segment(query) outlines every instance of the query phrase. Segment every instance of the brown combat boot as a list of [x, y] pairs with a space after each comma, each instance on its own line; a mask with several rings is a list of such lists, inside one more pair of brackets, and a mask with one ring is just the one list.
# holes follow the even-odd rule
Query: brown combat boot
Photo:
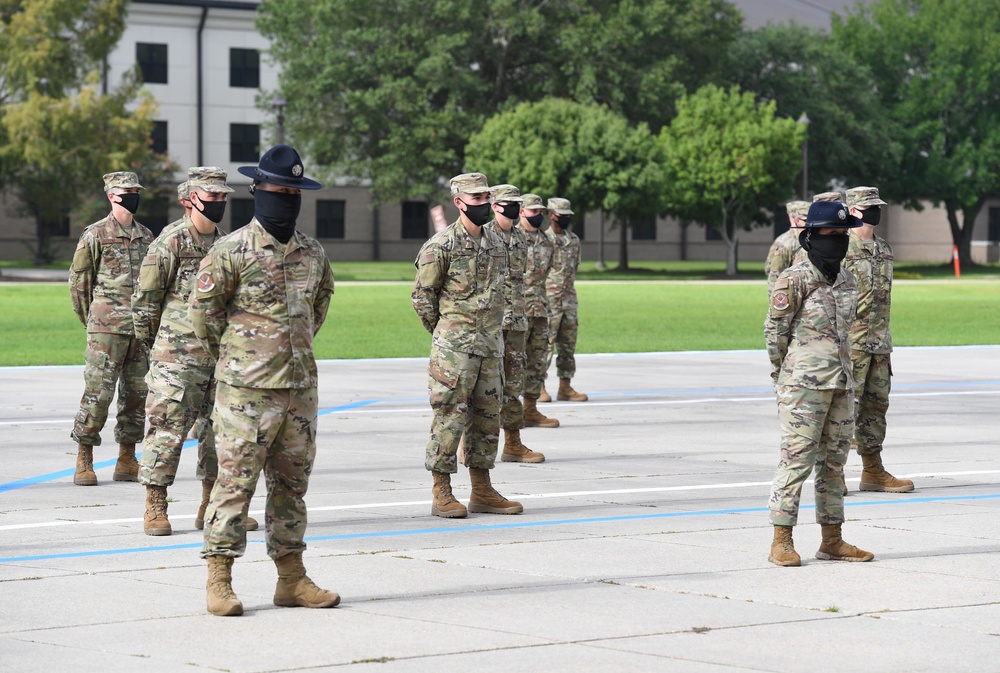
[[569, 378], [560, 378], [560, 384], [557, 393], [557, 400], [562, 401], [570, 401], [579, 402], [586, 401], [589, 399], [587, 395], [576, 391], [571, 387]]
[[774, 536], [768, 561], [777, 565], [789, 567], [792, 566], [796, 567], [801, 565], [801, 558], [794, 548], [792, 536], [792, 526], [774, 525]]
[[432, 489], [433, 497], [431, 514], [435, 516], [446, 518], [465, 518], [469, 511], [452, 495], [449, 473], [432, 471], [434, 482]]
[[167, 515], [167, 486], [146, 485], [146, 502], [144, 518], [144, 533], [153, 536], [167, 536], [172, 534], [172, 528]]
[[232, 568], [234, 561], [234, 557], [214, 555], [207, 557], [208, 568], [207, 593], [207, 610], [217, 616], [237, 616], [243, 614], [243, 605], [235, 594], [232, 588]]
[[815, 555], [817, 559], [826, 560], [834, 560], [856, 562], [865, 562], [873, 560], [874, 555], [870, 552], [858, 548], [845, 542], [841, 535], [842, 524], [821, 525], [822, 533], [822, 542]]
[[195, 528], [202, 531], [204, 527], [204, 519], [214, 485], [216, 481], [207, 479], [202, 482], [202, 499], [194, 521]]
[[488, 469], [470, 468], [470, 476], [472, 483], [472, 490], [468, 508], [469, 512], [500, 514], [519, 514], [523, 512], [523, 506], [518, 502], [508, 500], [492, 487]]
[[545, 458], [542, 453], [533, 451], [521, 443], [519, 430], [504, 428], [505, 441], [501, 457], [502, 462], [512, 462], [539, 463], [544, 462]]
[[887, 472], [883, 467], [880, 453], [862, 455], [863, 467], [859, 490], [898, 493], [914, 491], [914, 485], [911, 480], [897, 479]]
[[547, 403], [552, 402], [552, 397], [547, 392], [543, 386], [536, 401], [543, 403]]
[[93, 468], [93, 446], [87, 445], [80, 443], [78, 446], [78, 452], [73, 483], [76, 485], [87, 486], [98, 485], [98, 481]]
[[113, 481], [127, 481], [136, 482], [139, 468], [135, 455], [135, 443], [121, 443], [119, 446], [119, 456], [113, 474]]
[[338, 605], [341, 597], [336, 593], [321, 589], [315, 585], [306, 574], [302, 559], [302, 553], [290, 553], [275, 560], [279, 578], [277, 583], [273, 601], [273, 605], [285, 607], [329, 608]]
[[537, 410], [536, 400], [531, 398], [524, 398], [523, 404], [524, 412], [524, 423], [525, 427], [537, 427], [552, 428], [559, 427], [560, 423], [557, 419], [551, 418], [545, 416]]

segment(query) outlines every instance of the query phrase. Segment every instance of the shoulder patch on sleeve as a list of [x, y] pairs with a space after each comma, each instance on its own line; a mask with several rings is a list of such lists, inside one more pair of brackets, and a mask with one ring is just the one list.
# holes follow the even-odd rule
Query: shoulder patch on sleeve
[[210, 271], [205, 270], [200, 273], [197, 279], [197, 285], [199, 292], [208, 292], [214, 289], [215, 287], [214, 279]]
[[778, 278], [775, 283], [774, 290], [787, 288], [789, 283], [787, 276], [783, 276]]
[[779, 290], [776, 285], [774, 292], [772, 292], [771, 303], [774, 310], [779, 311], [783, 311], [787, 309], [789, 305], [789, 296], [787, 291], [783, 289]]

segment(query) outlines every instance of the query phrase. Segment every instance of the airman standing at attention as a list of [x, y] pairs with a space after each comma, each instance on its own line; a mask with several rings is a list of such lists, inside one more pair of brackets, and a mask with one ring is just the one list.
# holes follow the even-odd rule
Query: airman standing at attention
[[781, 234], [774, 240], [766, 258], [764, 270], [767, 277], [769, 294], [781, 272], [804, 258], [805, 254], [798, 239], [810, 203], [803, 201], [791, 201], [785, 205], [789, 221], [789, 230]]
[[87, 330], [85, 389], [71, 435], [79, 445], [73, 484], [82, 485], [98, 485], [93, 466], [93, 446], [101, 444], [101, 432], [107, 419], [109, 407], [118, 385], [117, 420], [113, 434], [119, 446], [119, 455], [113, 474], [114, 481], [137, 481], [138, 468], [134, 445], [143, 438], [144, 420], [143, 405], [147, 391], [144, 379], [148, 369], [148, 352], [145, 345], [135, 338], [130, 296], [137, 282], [141, 263], [153, 238], [152, 233], [132, 217], [138, 208], [141, 186], [134, 172], [113, 172], [103, 176], [105, 191], [111, 207], [109, 215], [85, 229], [76, 248], [69, 276], [69, 287], [74, 310]]

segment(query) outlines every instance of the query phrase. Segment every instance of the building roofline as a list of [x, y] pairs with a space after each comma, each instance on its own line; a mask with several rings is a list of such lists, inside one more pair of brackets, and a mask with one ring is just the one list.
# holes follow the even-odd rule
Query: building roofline
[[133, 4], [167, 5], [176, 6], [183, 6], [210, 9], [227, 9], [257, 11], [260, 1], [221, 0], [131, 0]]

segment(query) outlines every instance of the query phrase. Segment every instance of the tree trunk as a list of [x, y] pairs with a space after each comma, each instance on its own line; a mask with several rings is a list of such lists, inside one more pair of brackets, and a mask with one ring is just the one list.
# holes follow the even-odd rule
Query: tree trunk
[[723, 220], [721, 230], [723, 237], [727, 244], [726, 273], [727, 276], [735, 276], [738, 272], [738, 241], [735, 223], [735, 215], [732, 216], [723, 208]]
[[619, 219], [620, 233], [619, 265], [618, 270], [628, 270], [629, 266], [628, 253], [628, 217], [622, 217]]
[[52, 261], [52, 256], [50, 246], [50, 231], [49, 223], [40, 215], [36, 215], [36, 245], [35, 256], [33, 262], [35, 266], [43, 266]]
[[[969, 208], [960, 208], [952, 201], [946, 200], [945, 204], [953, 242], [958, 248], [960, 267], [968, 267], [974, 265], [971, 256], [971, 241], [976, 218], [983, 205], [982, 199]], [[962, 222], [960, 226], [958, 219], [959, 209], [962, 214]]]

